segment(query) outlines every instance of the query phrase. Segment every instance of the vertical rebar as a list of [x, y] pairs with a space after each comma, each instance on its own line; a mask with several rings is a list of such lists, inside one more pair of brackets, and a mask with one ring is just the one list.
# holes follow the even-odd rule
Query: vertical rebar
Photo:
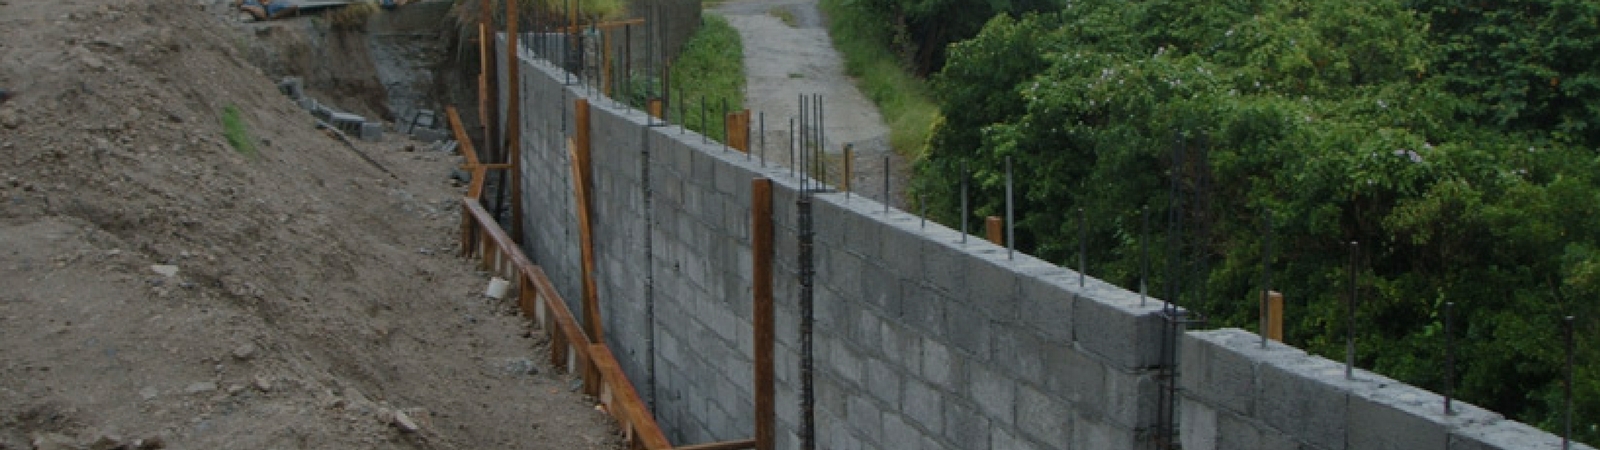
[[[918, 201], [920, 222], [919, 227], [921, 230], [926, 228], [927, 205], [923, 188], [918, 188], [916, 195]], [[919, 186], [925, 186], [925, 184], [919, 184]]]
[[841, 178], [840, 186], [844, 193], [844, 198], [847, 203], [850, 200], [852, 192], [851, 182], [853, 169], [853, 148], [847, 144], [843, 149], [843, 154], [842, 169], [844, 174]]
[[1566, 368], [1564, 388], [1564, 430], [1562, 442], [1563, 450], [1571, 450], [1572, 422], [1574, 413], [1573, 398], [1573, 392], [1575, 357], [1575, 342], [1574, 338], [1575, 316], [1567, 316], [1564, 318], [1565, 330]]
[[891, 181], [889, 176], [890, 172], [890, 166], [891, 162], [889, 156], [884, 156], [884, 172], [883, 195], [884, 213], [887, 214], [890, 208], [890, 183]]
[[813, 278], [814, 274], [813, 261], [813, 245], [814, 231], [812, 221], [812, 207], [809, 190], [801, 189], [797, 202], [799, 232], [798, 241], [798, 262], [800, 269], [800, 322], [801, 353], [800, 357], [801, 385], [801, 401], [802, 423], [800, 436], [802, 450], [815, 450], [815, 442], [813, 364]]
[[721, 108], [720, 114], [722, 126], [721, 128], [722, 132], [722, 147], [725, 152], [729, 151], [729, 142], [731, 138], [728, 125], [728, 103], [726, 98], [720, 98]]
[[1140, 279], [1139, 283], [1140, 303], [1141, 308], [1145, 306], [1148, 294], [1147, 289], [1148, 283], [1149, 251], [1149, 241], [1150, 237], [1149, 226], [1149, 209], [1147, 205], [1141, 208], [1142, 222], [1140, 244]]
[[1270, 211], [1263, 213], [1263, 220], [1264, 228], [1262, 256], [1262, 274], [1259, 309], [1260, 347], [1266, 348], [1268, 339], [1270, 315], [1269, 311], [1269, 299], [1271, 287], [1272, 234], [1273, 228]]
[[1347, 337], [1345, 373], [1347, 379], [1353, 379], [1353, 367], [1355, 363], [1355, 316], [1358, 292], [1356, 271], [1358, 262], [1359, 246], [1358, 242], [1352, 240], [1349, 244], [1350, 252], [1350, 260], [1348, 269], [1349, 293], [1347, 305]]
[[1080, 231], [1079, 236], [1079, 253], [1078, 262], [1079, 282], [1080, 288], [1086, 287], [1086, 276], [1087, 268], [1086, 264], [1087, 244], [1087, 226], [1086, 213], [1084, 207], [1078, 207], [1077, 211], [1079, 218]]
[[969, 232], [969, 214], [968, 185], [970, 177], [966, 165], [966, 161], [964, 158], [960, 163], [961, 178], [960, 181], [960, 209], [961, 243], [965, 244], [967, 240]]
[[826, 156], [825, 123], [825, 111], [823, 99], [823, 94], [816, 94], [817, 128], [817, 146], [821, 151], [819, 161], [822, 165], [820, 173], [825, 184], [827, 180], [827, 174], [826, 170], [827, 164]]
[[1007, 255], [1008, 259], [1014, 259], [1014, 217], [1013, 194], [1013, 183], [1012, 160], [1008, 155], [1005, 161], [1006, 180], [1005, 192], [1006, 217], [1006, 241]]
[[788, 147], [788, 165], [790, 178], [794, 178], [796, 165], [795, 157], [796, 153], [796, 148], [795, 137], [796, 139], [795, 121], [795, 117], [790, 117], [789, 121], [787, 145]]
[[1454, 302], [1447, 302], [1445, 305], [1444, 318], [1444, 327], [1446, 354], [1446, 373], [1444, 403], [1444, 411], [1446, 415], [1454, 415], [1452, 404], [1454, 391], [1455, 367], [1455, 357], [1453, 343], [1453, 316]]
[[708, 135], [710, 130], [709, 129], [708, 122], [706, 117], [707, 113], [707, 108], [705, 96], [703, 94], [700, 98], [700, 117], [699, 124], [701, 127], [700, 133], [702, 137], [702, 142], [703, 144], [707, 143]]
[[765, 168], [765, 152], [767, 151], [765, 141], [765, 130], [764, 111], [758, 112], [758, 129], [759, 149], [760, 153], [758, 157], [759, 167]]
[[680, 114], [678, 116], [681, 122], [680, 131], [680, 135], [685, 134], [688, 128], [686, 108], [688, 102], [684, 96], [682, 88], [678, 88], [678, 96], [679, 100], [678, 105]]

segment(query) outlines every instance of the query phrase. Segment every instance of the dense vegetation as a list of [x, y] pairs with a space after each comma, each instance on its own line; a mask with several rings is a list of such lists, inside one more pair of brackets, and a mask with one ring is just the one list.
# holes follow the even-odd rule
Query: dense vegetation
[[[1459, 397], [1553, 431], [1560, 422], [1565, 359], [1561, 317], [1578, 316], [1577, 433], [1582, 440], [1600, 442], [1600, 349], [1594, 347], [1600, 291], [1600, 69], [1600, 5], [1590, 0], [1373, 0], [1357, 2], [1330, 0], [1075, 0], [1044, 13], [994, 17], [971, 39], [954, 44], [932, 84], [943, 115], [917, 170], [936, 212], [949, 222], [1003, 213], [1003, 162], [1010, 157], [1017, 172], [1018, 246], [1043, 258], [1076, 264], [1080, 207], [1087, 213], [1089, 273], [1128, 286], [1138, 286], [1142, 244], [1150, 244], [1152, 292], [1208, 315], [1211, 325], [1255, 328], [1265, 237], [1271, 235], [1273, 285], [1289, 298], [1288, 340], [1298, 346], [1335, 359], [1343, 359], [1347, 281], [1354, 274], [1360, 289], [1357, 323], [1359, 365], [1434, 390], [1445, 389], [1443, 304], [1455, 303]], [[961, 165], [970, 168], [975, 212], [958, 219]], [[916, 3], [958, 10], [962, 2], [928, 0]], [[1350, 242], [1360, 248], [1352, 275]], [[1149, 210], [1149, 238], [1145, 240], [1143, 206]]]
[[925, 81], [905, 69], [890, 50], [894, 29], [881, 26], [887, 19], [883, 12], [867, 8], [863, 3], [847, 0], [821, 0], [820, 7], [828, 18], [829, 34], [834, 46], [844, 58], [846, 71], [855, 78], [861, 91], [878, 106], [890, 130], [889, 143], [896, 152], [909, 158], [915, 158], [923, 147], [938, 115], [938, 108], [933, 103]]
[[[672, 110], [667, 112], [672, 122], [684, 124], [687, 128], [719, 141], [725, 136], [723, 113], [743, 109], [746, 78], [743, 66], [743, 47], [737, 31], [723, 17], [713, 14], [704, 14], [701, 26], [689, 40], [671, 67], [672, 97]], [[703, 106], [705, 114], [700, 113]]]

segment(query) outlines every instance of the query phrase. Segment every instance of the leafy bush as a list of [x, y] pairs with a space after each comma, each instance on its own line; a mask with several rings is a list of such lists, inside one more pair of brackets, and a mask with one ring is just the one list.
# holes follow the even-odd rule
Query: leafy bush
[[[1272, 283], [1289, 297], [1288, 341], [1316, 353], [1343, 359], [1351, 241], [1359, 244], [1358, 364], [1437, 391], [1443, 388], [1442, 304], [1456, 304], [1459, 364], [1457, 392], [1462, 398], [1551, 430], [1559, 421], [1562, 374], [1561, 316], [1579, 316], [1579, 343], [1600, 337], [1594, 319], [1600, 311], [1600, 174], [1598, 109], [1578, 99], [1595, 97], [1600, 71], [1588, 56], [1600, 43], [1600, 33], [1591, 32], [1600, 8], [1580, 0], [1516, 1], [1469, 7], [1449, 1], [1333, 1], [1079, 0], [1051, 13], [993, 17], [976, 37], [950, 46], [946, 66], [932, 79], [943, 116], [916, 175], [940, 217], [949, 223], [1002, 212], [1005, 159], [1016, 167], [1019, 247], [1048, 259], [1077, 264], [1079, 207], [1090, 217], [1089, 273], [1126, 286], [1137, 286], [1144, 240], [1152, 247], [1152, 291], [1210, 315], [1211, 325], [1255, 328], [1267, 215], [1277, 250]], [[1578, 391], [1581, 438], [1600, 441], [1600, 368], [1580, 363]], [[974, 215], [957, 218], [962, 164], [972, 169]], [[1579, 361], [1592, 361], [1600, 350], [1582, 346]], [[1146, 240], [1144, 206], [1153, 225]]]

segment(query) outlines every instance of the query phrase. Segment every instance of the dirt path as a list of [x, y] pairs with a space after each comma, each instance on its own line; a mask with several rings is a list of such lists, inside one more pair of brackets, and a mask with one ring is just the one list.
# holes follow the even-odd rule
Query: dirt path
[[[826, 27], [826, 19], [818, 9], [817, 0], [734, 0], [719, 5], [710, 11], [724, 16], [739, 33], [743, 42], [747, 77], [747, 103], [753, 112], [765, 112], [767, 144], [763, 154], [770, 160], [785, 164], [789, 162], [790, 119], [799, 116], [800, 97], [821, 93], [823, 103], [824, 145], [830, 155], [828, 181], [836, 186], [842, 163], [842, 149], [847, 144], [853, 146], [851, 189], [874, 200], [883, 198], [883, 165], [886, 156], [894, 168], [890, 196], [896, 198], [902, 197], [905, 162], [888, 147], [888, 128], [876, 107], [856, 86], [853, 79], [846, 75], [841, 56], [832, 46]], [[894, 206], [903, 207], [905, 202], [895, 201]]]

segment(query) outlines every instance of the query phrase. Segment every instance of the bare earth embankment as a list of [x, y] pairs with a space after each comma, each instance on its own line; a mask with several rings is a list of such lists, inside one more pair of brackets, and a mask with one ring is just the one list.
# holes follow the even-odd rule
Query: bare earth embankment
[[[487, 278], [454, 254], [461, 190], [446, 179], [459, 158], [398, 139], [355, 145], [394, 174], [382, 172], [313, 127], [311, 118], [276, 91], [275, 82], [242, 57], [255, 33], [231, 24], [218, 3], [189, 1], [0, 1], [0, 87], [18, 94], [0, 107], [0, 449], [81, 448], [97, 442], [124, 448], [616, 448], [613, 426], [573, 389], [573, 380], [544, 368], [542, 340], [504, 305], [480, 296]], [[229, 106], [236, 107], [255, 150], [242, 152], [227, 143], [221, 118]]]

